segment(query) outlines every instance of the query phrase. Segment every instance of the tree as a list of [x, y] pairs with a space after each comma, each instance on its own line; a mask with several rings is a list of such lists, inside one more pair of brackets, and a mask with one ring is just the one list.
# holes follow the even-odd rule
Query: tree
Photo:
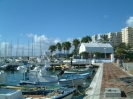
[[66, 54], [68, 55], [69, 53], [69, 51], [71, 47], [71, 43], [68, 41], [66, 42], [65, 43], [65, 48], [67, 52]]
[[101, 34], [102, 43], [106, 43], [108, 40], [109, 42], [108, 35], [104, 35], [106, 34], [102, 35]]
[[84, 52], [81, 52], [80, 55], [86, 58], [88, 58], [88, 54], [85, 50]]
[[[58, 42], [56, 45], [57, 48], [59, 52], [58, 52], [59, 53], [59, 57], [60, 57], [60, 54], [62, 50], [62, 46], [61, 46], [61, 43]], [[60, 52], [60, 53], [59, 53]]]
[[88, 43], [92, 41], [91, 37], [89, 36], [85, 36], [87, 37], [83, 37], [81, 40], [81, 43]]
[[75, 46], [74, 51], [75, 55], [77, 56], [78, 51], [78, 47], [80, 43], [79, 39], [74, 39], [73, 42], [74, 48]]
[[63, 42], [62, 45], [63, 51], [64, 49], [64, 53], [65, 55], [65, 50], [66, 50], [65, 46], [65, 42]]
[[129, 50], [130, 52], [131, 46], [129, 44], [123, 43], [121, 43], [116, 46], [114, 46], [114, 50], [115, 54], [114, 52], [115, 56], [120, 57], [120, 58], [125, 57], [125, 56], [128, 52]]
[[69, 51], [71, 47], [71, 43], [68, 41], [62, 43], [62, 47], [64, 50], [64, 54], [66, 50], [67, 51], [66, 54], [66, 58], [69, 53]]
[[96, 56], [96, 58], [100, 58], [101, 57], [101, 53], [99, 52], [94, 52], [93, 54], [97, 55]]
[[51, 45], [50, 47], [49, 45], [49, 49], [51, 53], [51, 57], [52, 59], [52, 54], [55, 50], [56, 52], [56, 46], [55, 45]]

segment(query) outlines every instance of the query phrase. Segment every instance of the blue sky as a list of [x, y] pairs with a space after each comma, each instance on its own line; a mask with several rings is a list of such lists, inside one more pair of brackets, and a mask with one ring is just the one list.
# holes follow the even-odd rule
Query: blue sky
[[41, 41], [43, 51], [47, 51], [49, 45], [59, 42], [71, 41], [76, 38], [81, 38], [87, 36], [93, 36], [91, 35], [113, 32], [117, 32], [121, 31], [121, 29], [126, 27], [127, 26], [133, 26], [133, 0], [0, 0], [0, 34], [1, 54], [2, 52], [3, 54], [5, 45], [4, 44], [8, 45], [8, 47], [11, 43], [14, 49], [19, 45], [19, 49], [23, 49], [21, 48], [27, 49], [28, 43], [29, 41], [29, 45], [33, 42], [35, 47], [36, 45], [36, 51], [38, 47], [39, 49], [40, 39]]

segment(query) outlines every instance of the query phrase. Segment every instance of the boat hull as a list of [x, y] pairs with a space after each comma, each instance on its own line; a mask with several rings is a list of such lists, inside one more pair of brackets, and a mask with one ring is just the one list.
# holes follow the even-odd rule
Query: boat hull
[[60, 79], [59, 82], [60, 84], [68, 86], [82, 86], [82, 85], [86, 80], [86, 78], [79, 78], [77, 79]]

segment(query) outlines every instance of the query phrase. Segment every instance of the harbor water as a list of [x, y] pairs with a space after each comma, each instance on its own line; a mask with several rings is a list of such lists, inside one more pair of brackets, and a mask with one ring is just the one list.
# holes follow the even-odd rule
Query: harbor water
[[[26, 73], [24, 78], [24, 75], [24, 74], [23, 74], [18, 71], [5, 71], [7, 74], [6, 78], [6, 82], [3, 84], [10, 85], [18, 85], [20, 81], [21, 80], [27, 79], [26, 78], [26, 76], [28, 76], [28, 72], [27, 74]], [[76, 92], [74, 94], [72, 99], [83, 99], [84, 95], [85, 97], [85, 92], [86, 88], [88, 88], [95, 74], [94, 72], [93, 75], [89, 78], [88, 78], [84, 84], [84, 85], [81, 86], [83, 87], [78, 87]], [[52, 75], [56, 75], [61, 71], [59, 70], [48, 70], [48, 73]]]

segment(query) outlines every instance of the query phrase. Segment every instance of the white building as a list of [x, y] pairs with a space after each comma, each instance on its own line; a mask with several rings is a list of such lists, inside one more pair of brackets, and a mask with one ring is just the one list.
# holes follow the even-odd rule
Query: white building
[[122, 37], [121, 32], [111, 32], [107, 34], [108, 36], [109, 41], [112, 45], [113, 46], [117, 45], [121, 43], [122, 43]]
[[122, 42], [123, 42], [132, 46], [133, 46], [133, 27], [125, 27], [127, 28], [123, 28], [122, 31]]
[[113, 48], [110, 44], [106, 43], [82, 43], [79, 49], [79, 53], [86, 52], [91, 53], [95, 52], [106, 53], [110, 53], [110, 54], [114, 53]]

